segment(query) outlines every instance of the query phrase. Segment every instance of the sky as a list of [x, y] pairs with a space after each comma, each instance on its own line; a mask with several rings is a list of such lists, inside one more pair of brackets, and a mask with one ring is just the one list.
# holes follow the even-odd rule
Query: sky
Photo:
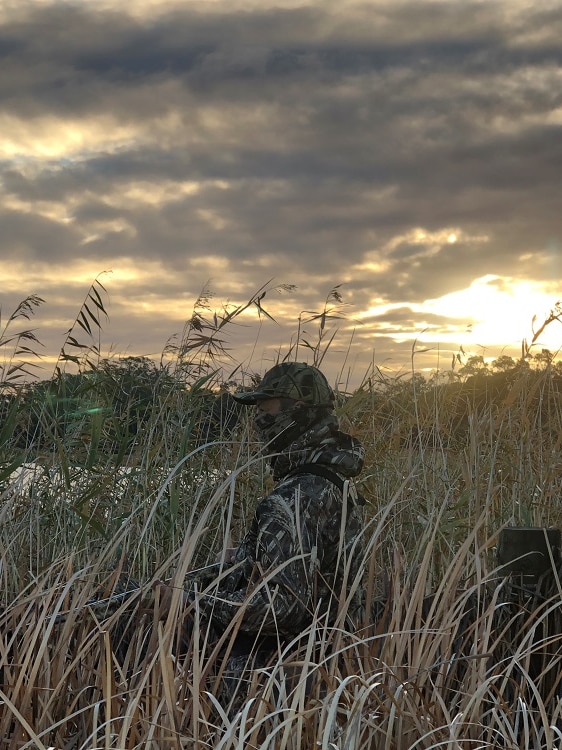
[[[182, 0], [80, 0], [0, 0], [0, 336], [18, 302], [33, 294], [44, 300], [30, 320], [12, 321], [10, 330], [31, 325], [42, 346], [39, 376], [47, 378], [93, 281], [102, 282], [107, 313], [99, 344], [105, 356], [159, 356], [170, 342], [178, 342], [202, 293], [212, 310], [233, 309], [266, 292], [260, 303], [271, 318], [252, 305], [221, 332], [238, 373], [263, 372], [284, 355], [311, 361], [313, 347], [326, 351], [322, 365], [331, 380], [355, 386], [372, 370], [389, 375], [450, 369], [453, 357], [519, 355], [522, 344], [562, 297], [562, 1], [496, 0], [278, 0]], [[556, 351], [562, 341], [562, 324], [554, 321], [535, 345]], [[322, 330], [316, 315], [327, 307], [330, 313]]]

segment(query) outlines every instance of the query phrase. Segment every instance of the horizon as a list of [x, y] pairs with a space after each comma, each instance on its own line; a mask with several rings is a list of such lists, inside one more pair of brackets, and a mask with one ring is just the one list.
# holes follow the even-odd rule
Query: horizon
[[[205, 353], [204, 345], [191, 349], [195, 362], [206, 361], [209, 371], [213, 362], [218, 375], [211, 382], [223, 383], [233, 379], [243, 384], [256, 375], [263, 375], [271, 366], [284, 359], [303, 361], [317, 365], [335, 388], [349, 393], [377, 374], [388, 379], [420, 374], [426, 378], [458, 371], [478, 357], [487, 368], [503, 356], [511, 357], [515, 364], [523, 359], [531, 360], [545, 349], [557, 360], [559, 351], [543, 345], [544, 332], [549, 332], [551, 341], [557, 337], [551, 326], [560, 322], [560, 307], [553, 308], [551, 321], [536, 321], [537, 327], [546, 322], [545, 330], [539, 340], [523, 339], [519, 346], [483, 347], [473, 351], [464, 349], [462, 345], [450, 357], [450, 349], [425, 345], [421, 336], [412, 342], [410, 363], [396, 370], [385, 362], [377, 362], [375, 356], [364, 372], [353, 368], [357, 361], [353, 342], [359, 323], [346, 317], [344, 300], [337, 288], [327, 300], [323, 311], [309, 312], [304, 319], [293, 321], [293, 334], [290, 340], [271, 342], [260, 350], [257, 343], [274, 329], [278, 332], [287, 330], [288, 324], [274, 320], [268, 309], [267, 293], [280, 291], [275, 287], [257, 295], [253, 304], [248, 300], [224, 327], [208, 328], [216, 315], [220, 325], [221, 315], [228, 321], [229, 307], [205, 307], [211, 300], [203, 298], [204, 307], [199, 307], [185, 323], [184, 334], [188, 327], [194, 337], [209, 335], [219, 339], [214, 358]], [[111, 328], [110, 310], [105, 307], [105, 292], [97, 279], [69, 329], [61, 335], [58, 350], [48, 353], [42, 352], [41, 331], [38, 317], [46, 302], [38, 299], [26, 310], [25, 316], [15, 318], [9, 325], [12, 342], [2, 348], [3, 359], [0, 363], [2, 371], [19, 362], [25, 367], [14, 381], [20, 384], [47, 381], [55, 376], [57, 368], [70, 374], [87, 371], [88, 366], [105, 360], [119, 362], [128, 358], [146, 358], [165, 366], [177, 363], [181, 337], [178, 332], [170, 335], [159, 352], [120, 350], [104, 342]], [[33, 338], [19, 341], [17, 334], [22, 331], [29, 332]], [[247, 330], [253, 327], [255, 336], [249, 346]], [[16, 348], [25, 342], [25, 348], [19, 356], [15, 356]], [[237, 332], [242, 343], [235, 347]], [[81, 359], [81, 364], [72, 361], [73, 355]], [[4, 345], [0, 330], [0, 348]]]

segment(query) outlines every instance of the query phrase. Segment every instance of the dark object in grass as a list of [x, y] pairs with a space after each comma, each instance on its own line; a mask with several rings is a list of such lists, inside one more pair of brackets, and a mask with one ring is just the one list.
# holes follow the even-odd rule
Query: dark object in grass
[[555, 569], [560, 565], [560, 551], [562, 543], [562, 536], [559, 529], [551, 528], [525, 528], [507, 527], [500, 532], [498, 547], [498, 562], [502, 567], [502, 575], [514, 574], [525, 577], [531, 576], [536, 578], [552, 570], [554, 564]]

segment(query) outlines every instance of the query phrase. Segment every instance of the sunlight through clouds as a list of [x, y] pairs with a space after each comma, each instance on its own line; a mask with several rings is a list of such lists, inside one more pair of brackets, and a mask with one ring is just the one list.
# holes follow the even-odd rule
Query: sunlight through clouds
[[2, 132], [0, 143], [0, 157], [25, 159], [26, 162], [41, 161], [82, 159], [100, 150], [113, 151], [131, 144], [137, 138], [139, 127], [119, 124], [112, 116], [101, 116], [87, 120], [71, 120], [52, 117], [40, 117], [27, 120], [7, 115], [0, 115], [0, 128]]
[[[437, 315], [446, 316], [454, 321], [455, 318], [472, 321], [470, 333], [466, 331], [466, 324], [450, 334], [441, 334], [440, 338], [444, 341], [458, 341], [462, 344], [485, 346], [497, 346], [499, 341], [507, 345], [519, 345], [523, 338], [531, 339], [533, 320], [536, 316], [537, 328], [542, 323], [554, 306], [557, 300], [554, 285], [527, 281], [521, 281], [513, 278], [488, 275], [474, 281], [469, 288], [450, 293], [433, 300], [426, 300], [421, 309]], [[539, 343], [546, 348], [558, 349], [562, 340], [560, 325], [545, 329]], [[420, 334], [420, 341], [428, 338], [428, 334]]]
[[173, 272], [168, 271], [163, 263], [157, 260], [139, 263], [129, 258], [116, 259], [116, 263], [109, 270], [100, 270], [98, 260], [80, 258], [64, 264], [42, 263], [37, 262], [30, 265], [14, 263], [8, 265], [2, 264], [2, 278], [3, 286], [6, 290], [13, 291], [21, 290], [21, 280], [24, 272], [31, 286], [40, 283], [51, 295], [53, 290], [60, 288], [60, 277], [64, 276], [65, 284], [81, 287], [89, 286], [95, 278], [99, 277], [101, 282], [109, 288], [114, 284], [143, 283], [158, 280], [162, 285], [170, 281], [174, 278]]
[[[423, 365], [430, 365], [433, 350], [483, 346], [500, 348], [530, 336], [532, 317], [550, 309], [562, 283], [559, 183], [562, 63], [560, 3], [485, 3], [478, 0], [309, 0], [239, 0], [134, 0], [126, 5], [115, 0], [9, 0], [2, 4], [3, 75], [0, 79], [0, 193], [2, 310], [14, 309], [25, 293], [46, 298], [40, 314], [46, 348], [60, 336], [60, 324], [77, 312], [92, 281], [105, 269], [111, 327], [103, 331], [111, 344], [139, 354], [156, 351], [209, 283], [214, 304], [243, 303], [266, 283], [291, 286], [291, 295], [267, 294], [265, 307], [276, 319], [259, 325], [274, 341], [290, 340], [302, 310], [319, 311], [336, 285], [344, 301], [341, 331], [353, 333], [357, 360], [370, 367], [374, 354], [399, 368], [410, 359], [412, 342], [423, 337], [429, 351]], [[257, 314], [253, 309], [235, 337], [242, 358], [255, 350], [252, 330]], [[558, 349], [558, 327], [545, 331], [545, 346]]]

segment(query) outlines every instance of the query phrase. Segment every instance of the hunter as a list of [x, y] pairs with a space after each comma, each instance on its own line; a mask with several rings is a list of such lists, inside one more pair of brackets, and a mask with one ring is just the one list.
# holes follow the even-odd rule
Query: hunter
[[275, 366], [266, 373], [255, 391], [237, 393], [233, 396], [241, 405], [255, 407], [254, 426], [264, 454], [268, 459], [275, 486], [272, 492], [259, 502], [249, 529], [237, 548], [231, 550], [230, 559], [234, 566], [213, 594], [199, 598], [199, 608], [219, 635], [238, 617], [238, 636], [227, 665], [230, 676], [245, 670], [250, 653], [274, 653], [279, 642], [303, 633], [316, 615], [323, 623], [334, 624], [342, 611], [341, 627], [358, 612], [361, 602], [361, 588], [358, 574], [362, 553], [363, 514], [360, 499], [352, 480], [362, 469], [364, 452], [359, 440], [341, 431], [334, 410], [335, 396], [322, 372], [309, 364], [285, 362]]

